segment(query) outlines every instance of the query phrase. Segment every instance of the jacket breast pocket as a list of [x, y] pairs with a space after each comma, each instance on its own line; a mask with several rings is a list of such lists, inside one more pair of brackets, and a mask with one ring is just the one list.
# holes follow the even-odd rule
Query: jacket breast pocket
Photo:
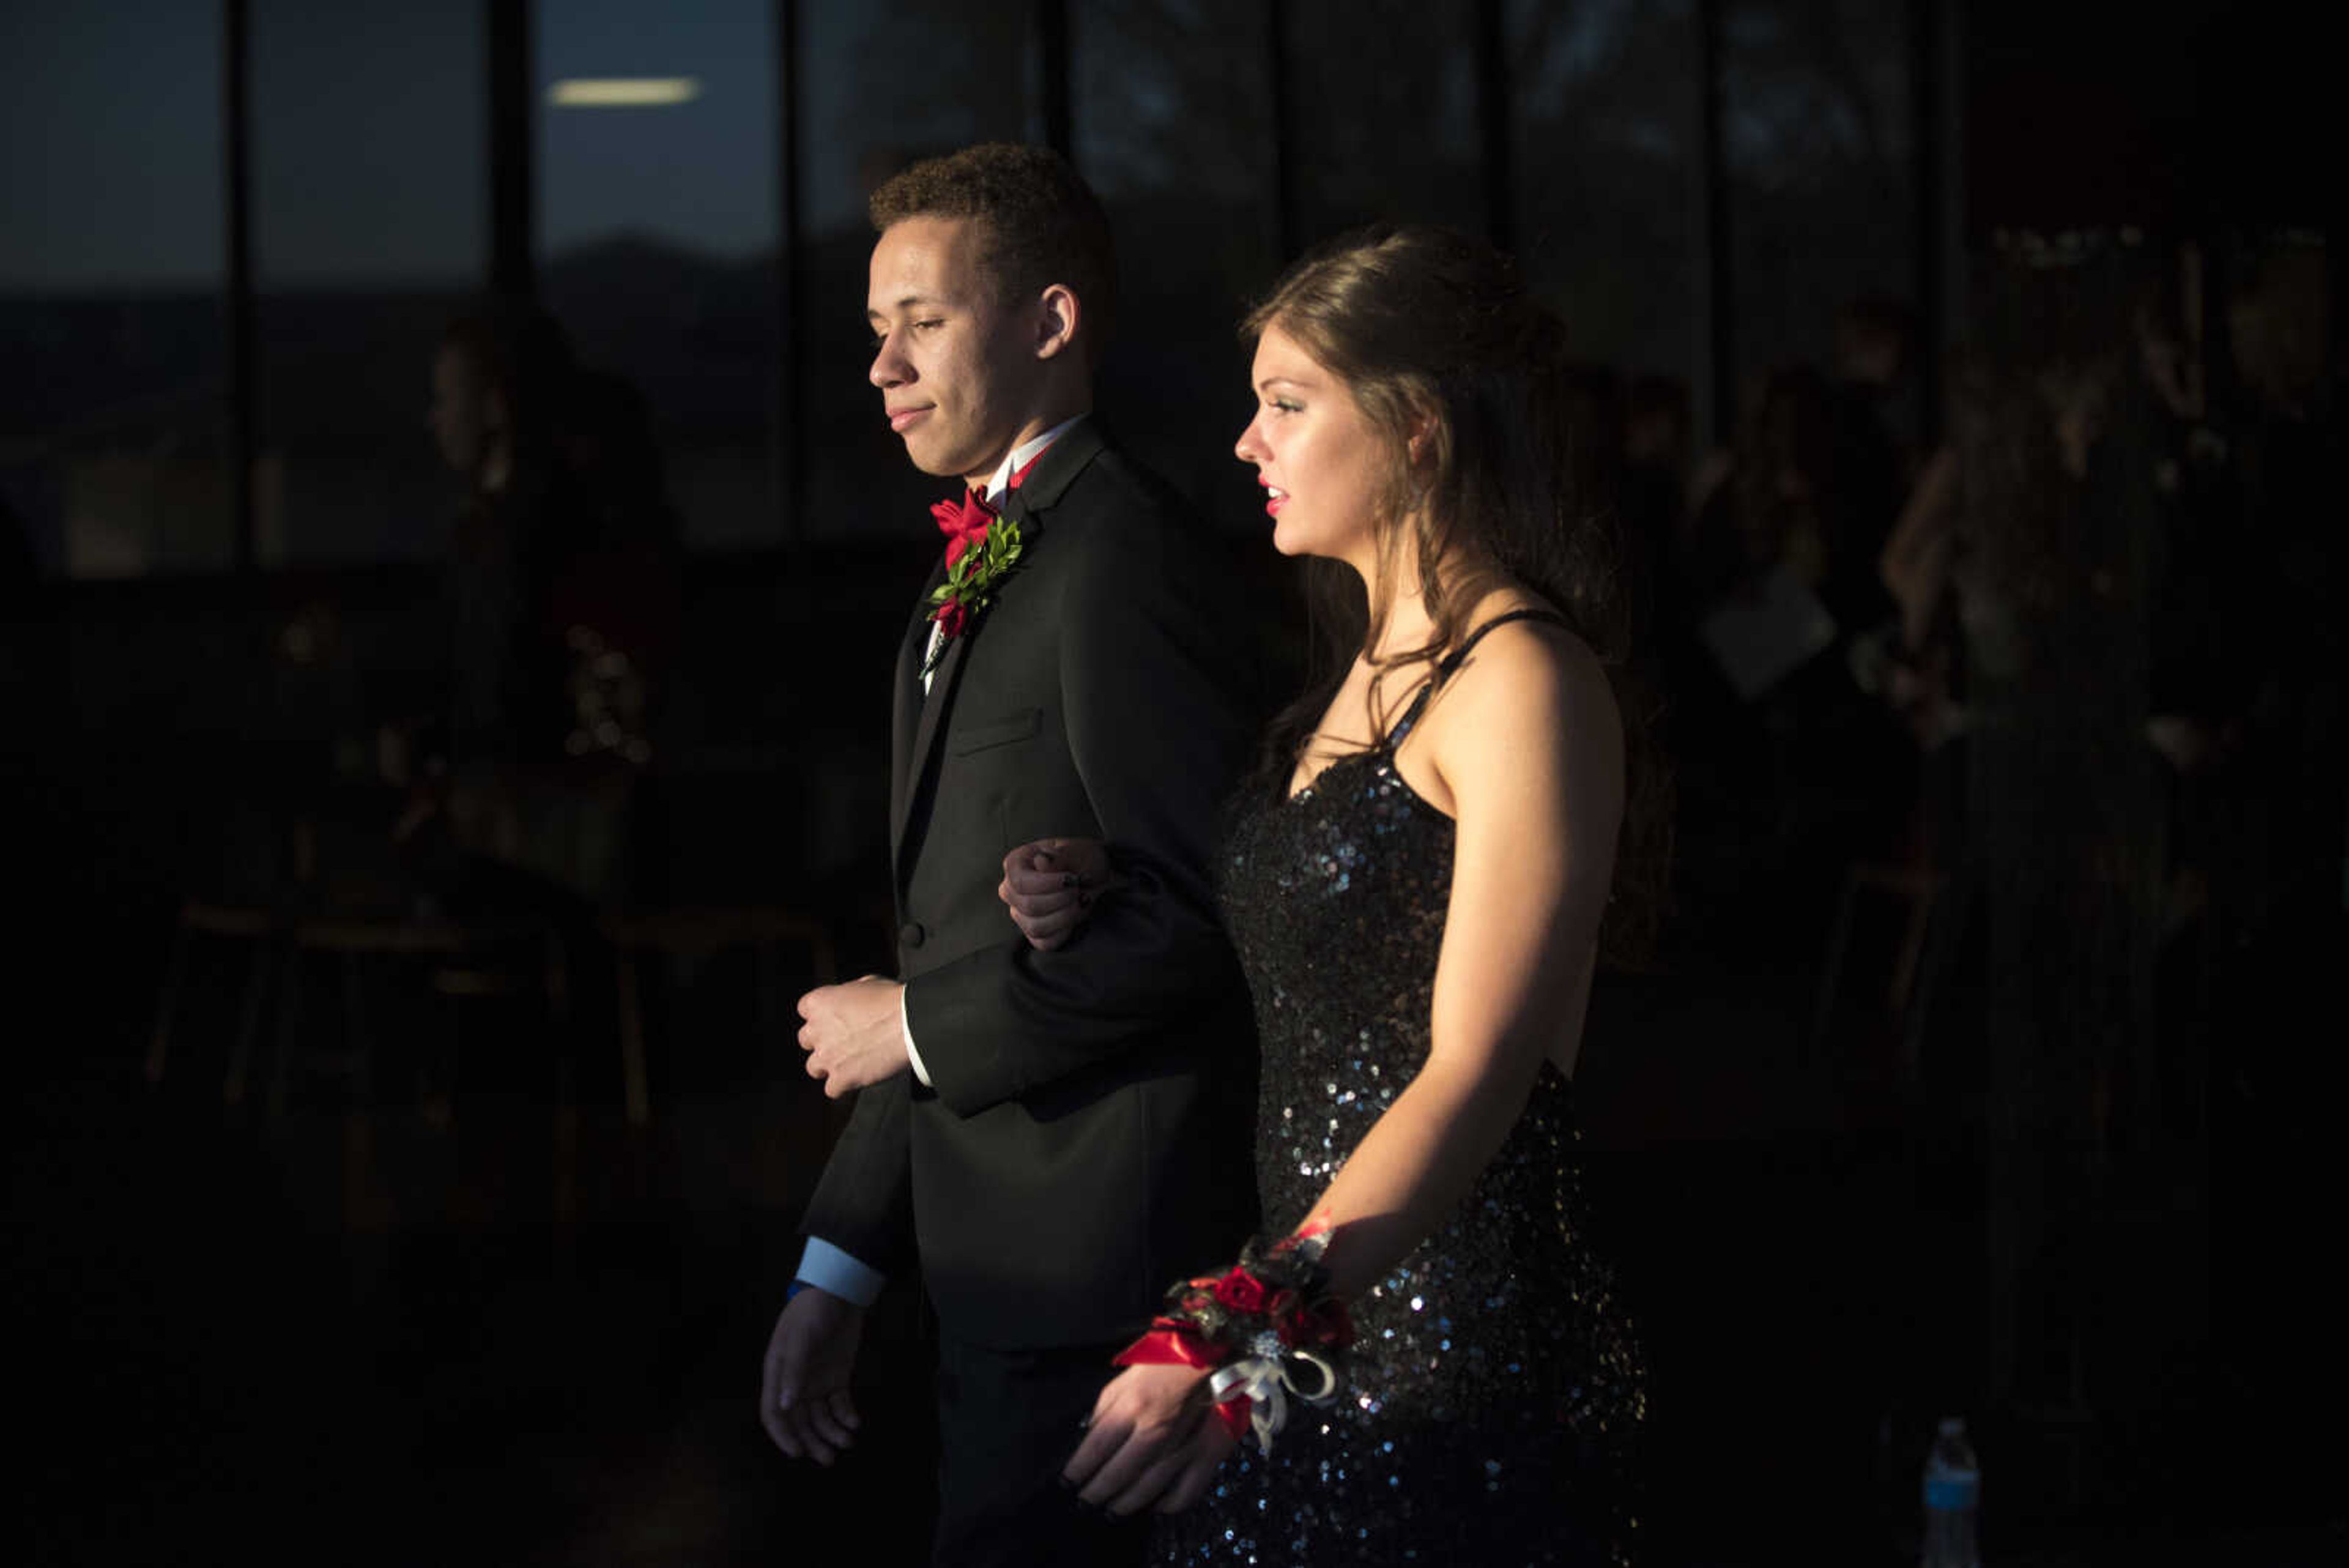
[[948, 743], [954, 755], [964, 755], [1030, 739], [1040, 732], [1041, 725], [1041, 709], [1030, 708], [999, 718], [954, 726]]

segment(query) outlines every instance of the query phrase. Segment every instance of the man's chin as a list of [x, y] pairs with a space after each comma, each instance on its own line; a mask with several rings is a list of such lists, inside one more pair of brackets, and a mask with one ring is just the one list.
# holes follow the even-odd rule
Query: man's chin
[[964, 470], [952, 458], [942, 456], [935, 446], [919, 441], [911, 432], [903, 438], [908, 461], [921, 472], [938, 478], [959, 478]]

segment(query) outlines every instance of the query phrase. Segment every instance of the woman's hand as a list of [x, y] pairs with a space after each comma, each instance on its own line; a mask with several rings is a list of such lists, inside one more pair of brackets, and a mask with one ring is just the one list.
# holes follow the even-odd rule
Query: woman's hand
[[1031, 946], [1039, 950], [1050, 950], [1062, 945], [1089, 917], [1097, 899], [1122, 881], [1111, 866], [1105, 845], [1097, 839], [1050, 838], [1027, 843], [1010, 851], [1003, 859], [1004, 876], [997, 891]]
[[1169, 1364], [1130, 1366], [1107, 1385], [1097, 1400], [1084, 1439], [1062, 1470], [1062, 1481], [1077, 1490], [1080, 1501], [1122, 1517], [1150, 1507], [1169, 1514], [1193, 1505], [1204, 1495], [1216, 1469], [1237, 1443], [1230, 1432], [1211, 1412], [1206, 1399], [1207, 1369]]

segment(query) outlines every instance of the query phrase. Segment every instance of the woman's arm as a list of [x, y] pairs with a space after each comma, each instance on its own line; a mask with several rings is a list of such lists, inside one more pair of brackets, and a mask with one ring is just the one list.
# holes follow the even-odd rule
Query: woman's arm
[[1520, 622], [1489, 635], [1433, 704], [1414, 737], [1457, 823], [1454, 867], [1434, 988], [1429, 1055], [1420, 1073], [1361, 1139], [1311, 1214], [1332, 1228], [1326, 1260], [1334, 1293], [1349, 1298], [1369, 1288], [1442, 1222], [1496, 1151], [1521, 1112], [1545, 1056], [1570, 1070], [1578, 1041], [1599, 921], [1606, 907], [1623, 805], [1623, 741], [1619, 716], [1599, 662], [1577, 639]]

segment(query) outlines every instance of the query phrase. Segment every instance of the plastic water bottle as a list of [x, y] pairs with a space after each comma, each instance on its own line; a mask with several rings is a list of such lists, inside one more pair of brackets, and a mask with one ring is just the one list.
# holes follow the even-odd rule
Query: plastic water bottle
[[1961, 1417], [1942, 1418], [1923, 1470], [1924, 1528], [1920, 1568], [1979, 1568], [1976, 1523], [1980, 1490], [1980, 1473], [1977, 1459], [1968, 1440]]

